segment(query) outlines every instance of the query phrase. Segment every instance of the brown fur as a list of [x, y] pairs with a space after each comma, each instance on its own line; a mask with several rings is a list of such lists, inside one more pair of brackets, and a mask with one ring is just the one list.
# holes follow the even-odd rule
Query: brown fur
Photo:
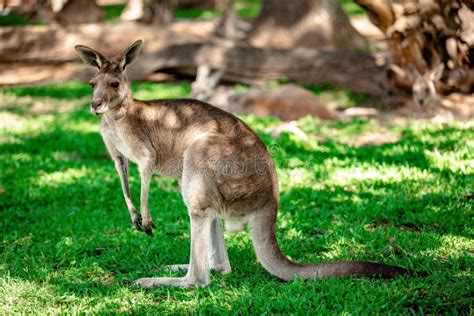
[[337, 113], [329, 109], [312, 93], [296, 85], [290, 84], [278, 88], [269, 90], [254, 90], [244, 93], [234, 95], [229, 98], [228, 111], [244, 114], [255, 114], [259, 116], [276, 116], [285, 121], [295, 120], [308, 115], [318, 118], [328, 120], [340, 120], [341, 116]]
[[[82, 46], [75, 47], [83, 60], [100, 70], [92, 80], [95, 84], [91, 111], [96, 115], [102, 114], [101, 134], [121, 178], [125, 199], [135, 226], [151, 234], [153, 224], [148, 207], [148, 190], [152, 173], [159, 173], [181, 180], [182, 194], [190, 216], [191, 224], [191, 252], [189, 265], [172, 265], [171, 269], [184, 268], [188, 270], [187, 275], [181, 278], [141, 278], [135, 282], [145, 287], [164, 285], [191, 286], [201, 286], [209, 284], [209, 270], [214, 269], [223, 273], [229, 273], [231, 269], [219, 220], [224, 218], [231, 228], [241, 228], [244, 223], [249, 224], [257, 257], [268, 271], [281, 279], [288, 280], [294, 276], [309, 278], [350, 275], [379, 275], [385, 277], [393, 277], [408, 273], [406, 269], [368, 262], [338, 262], [301, 265], [288, 260], [281, 252], [275, 237], [275, 224], [278, 207], [278, 183], [274, 164], [264, 144], [252, 130], [236, 117], [206, 103], [194, 100], [180, 100], [138, 101], [132, 98], [124, 70], [136, 57], [142, 42], [138, 41], [112, 62], [90, 48]], [[128, 185], [128, 160], [137, 163], [141, 177], [141, 221], [131, 201]], [[112, 82], [119, 82], [119, 86], [113, 87]]]
[[410, 76], [413, 83], [412, 88], [412, 92], [413, 100], [420, 111], [427, 117], [433, 118], [440, 121], [449, 121], [458, 118], [462, 119], [471, 118], [474, 116], [474, 96], [459, 93], [455, 93], [445, 96], [438, 94], [436, 88], [436, 83], [442, 78], [444, 70], [444, 64], [440, 64], [436, 68], [421, 75], [414, 67], [410, 68]]

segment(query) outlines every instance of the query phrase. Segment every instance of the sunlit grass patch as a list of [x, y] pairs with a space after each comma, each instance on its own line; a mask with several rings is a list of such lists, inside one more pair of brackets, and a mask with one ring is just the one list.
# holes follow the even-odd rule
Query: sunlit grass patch
[[[54, 294], [54, 287], [49, 285], [40, 285], [34, 281], [30, 281], [19, 278], [14, 278], [7, 274], [5, 274], [0, 277], [0, 313], [5, 314], [16, 313], [20, 313], [25, 310], [35, 310], [39, 306], [51, 303], [58, 302]], [[57, 310], [55, 307], [51, 311]]]
[[[470, 238], [448, 234], [446, 234], [441, 238], [440, 243], [437, 247], [434, 247], [423, 252], [423, 256], [424, 255], [431, 257], [435, 260], [439, 262], [444, 262], [465, 256], [472, 256], [474, 252], [474, 241]], [[467, 272], [470, 274], [472, 272]]]
[[181, 82], [177, 84], [165, 83], [134, 83], [132, 86], [132, 92], [134, 93], [134, 97], [141, 100], [163, 99], [166, 98], [181, 98], [186, 96], [190, 94], [191, 89], [190, 84], [186, 82]]
[[[90, 174], [90, 170], [83, 168], [78, 169], [69, 169], [62, 171], [55, 172], [51, 173], [41, 174], [36, 182], [37, 185], [42, 186], [47, 186], [51, 188], [56, 186], [67, 185], [71, 184]], [[56, 159], [59, 158], [57, 154], [52, 154]]]
[[[0, 130], [11, 131], [18, 131], [22, 130], [27, 123], [27, 120], [17, 114], [5, 112], [0, 112]], [[1, 143], [1, 138], [0, 141]]]
[[330, 181], [338, 185], [347, 185], [356, 184], [362, 182], [381, 182], [396, 183], [398, 182], [418, 180], [427, 181], [433, 180], [434, 176], [425, 170], [404, 166], [399, 167], [395, 166], [389, 166], [383, 165], [375, 166], [368, 164], [364, 164], [357, 167], [340, 168], [330, 175]]

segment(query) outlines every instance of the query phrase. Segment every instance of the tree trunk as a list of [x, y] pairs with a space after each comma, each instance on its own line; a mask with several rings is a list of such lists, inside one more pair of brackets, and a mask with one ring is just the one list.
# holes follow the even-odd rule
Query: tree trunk
[[172, 20], [174, 8], [187, 9], [197, 8], [212, 9], [220, 8], [222, 5], [220, 0], [129, 0], [124, 10], [121, 15], [121, 19], [125, 21], [133, 21], [163, 25], [168, 24]]
[[172, 21], [173, 4], [173, 0], [153, 0], [149, 1], [139, 0], [129, 0], [120, 18], [125, 21], [135, 21], [145, 23], [151, 23], [159, 25], [166, 25]]
[[263, 0], [263, 6], [260, 14], [255, 21], [253, 27], [248, 36], [247, 40], [250, 45], [263, 48], [269, 47], [290, 49], [297, 47], [319, 48], [324, 47], [328, 48], [345, 49], [362, 48], [366, 47], [366, 41], [351, 25], [347, 17], [340, 6], [339, 1], [333, 0], [304, 0], [292, 1], [270, 0]]
[[175, 0], [175, 3], [178, 8], [186, 9], [197, 8], [212, 9], [216, 9], [222, 7], [222, 1], [220, 0]]
[[144, 18], [147, 14], [145, 4], [143, 0], [129, 0], [121, 14], [120, 19], [126, 21], [138, 21]]
[[68, 0], [64, 5], [59, 12], [56, 13], [54, 19], [60, 24], [65, 25], [74, 24], [89, 23], [93, 23], [102, 22], [105, 14], [104, 9], [97, 5], [96, 0]]
[[222, 80], [250, 84], [262, 84], [266, 82], [274, 82], [285, 78], [292, 82], [320, 85], [327, 84], [343, 89], [375, 96], [384, 96], [386, 92], [384, 85], [383, 69], [377, 66], [374, 59], [370, 55], [354, 51], [308, 50], [294, 52], [290, 50], [275, 50], [261, 49], [245, 45], [238, 45], [231, 41], [216, 40], [203, 43], [189, 43], [174, 45], [170, 45], [165, 49], [152, 53], [144, 55], [130, 68], [130, 78], [137, 78], [153, 71], [166, 71], [194, 76], [199, 65], [206, 64], [212, 69], [222, 70]]
[[474, 13], [473, 14], [474, 4], [471, 0], [427, 0], [423, 1], [407, 0], [399, 3], [393, 0], [354, 0], [369, 12], [372, 22], [384, 32], [388, 43], [390, 58], [388, 66], [388, 75], [393, 85], [411, 92], [413, 81], [409, 74], [409, 70], [412, 66], [421, 74], [430, 73], [441, 64], [445, 64], [445, 70], [441, 80], [437, 84], [438, 91], [443, 92], [459, 91], [465, 93], [472, 93], [474, 86]]

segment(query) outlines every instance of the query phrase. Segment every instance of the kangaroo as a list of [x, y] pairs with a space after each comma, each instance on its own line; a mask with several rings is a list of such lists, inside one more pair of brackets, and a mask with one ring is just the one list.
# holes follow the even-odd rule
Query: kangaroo
[[312, 93], [294, 84], [288, 84], [277, 88], [268, 90], [259, 90], [255, 89], [248, 92], [236, 94], [229, 97], [227, 110], [243, 114], [255, 113], [258, 116], [276, 116], [285, 121], [289, 121], [298, 119], [307, 115], [326, 120], [339, 120], [343, 118], [340, 114], [329, 109]]
[[[85, 46], [77, 45], [75, 49], [84, 62], [98, 70], [90, 82], [93, 88], [93, 94], [90, 111], [95, 115], [101, 115], [100, 133], [120, 176], [124, 197], [135, 227], [151, 233], [153, 225], [148, 206], [148, 192], [152, 173], [158, 173], [181, 180], [182, 197], [188, 210], [191, 226], [190, 264], [171, 266], [187, 270], [185, 277], [140, 278], [133, 283], [145, 287], [171, 285], [185, 287], [204, 286], [209, 284], [210, 268], [225, 274], [232, 272], [219, 219], [224, 219], [228, 228], [237, 230], [248, 224], [257, 258], [266, 270], [283, 281], [298, 276], [308, 279], [336, 276], [363, 275], [389, 278], [409, 274], [409, 270], [375, 262], [342, 261], [307, 264], [301, 264], [290, 261], [281, 251], [275, 237], [275, 226], [278, 208], [279, 191], [275, 166], [263, 142], [248, 126], [235, 116], [201, 101], [189, 99], [145, 101], [133, 100], [129, 84], [124, 70], [137, 59], [142, 43], [139, 39], [123, 52], [112, 59], [108, 59], [98, 52]], [[141, 220], [132, 202], [128, 185], [128, 166], [130, 160], [138, 165], [141, 178]]]
[[445, 68], [441, 62], [438, 66], [422, 75], [418, 71], [414, 66], [409, 69], [409, 75], [413, 83], [412, 90], [413, 99], [418, 108], [424, 112], [425, 116], [431, 117], [435, 117], [441, 116], [448, 120], [452, 120], [457, 117], [460, 118], [468, 118], [474, 116], [474, 97], [460, 93], [452, 93], [446, 96], [440, 96], [437, 92], [435, 83], [441, 79]]
[[412, 88], [413, 99], [416, 104], [420, 109], [425, 109], [430, 115], [439, 104], [439, 97], [437, 96], [435, 84], [442, 77], [444, 70], [444, 64], [441, 64], [435, 68], [431, 71], [427, 72], [423, 75], [420, 74], [415, 67], [409, 68], [409, 75], [413, 83]]

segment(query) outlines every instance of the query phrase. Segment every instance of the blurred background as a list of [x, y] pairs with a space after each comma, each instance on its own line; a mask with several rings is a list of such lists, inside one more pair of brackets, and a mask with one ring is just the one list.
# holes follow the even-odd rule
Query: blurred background
[[[472, 114], [474, 77], [473, 63], [474, 27], [473, 2], [467, 0], [447, 1], [425, 0], [421, 1], [359, 0], [354, 1], [302, 0], [294, 3], [276, 0], [128, 0], [2, 0], [0, 7], [1, 42], [0, 47], [0, 85], [26, 85], [63, 82], [67, 80], [88, 80], [94, 72], [80, 64], [72, 46], [79, 43], [92, 47], [112, 56], [140, 37], [145, 43], [141, 58], [129, 71], [130, 79], [142, 82], [176, 82], [192, 96], [238, 113], [277, 116], [284, 120], [291, 120], [308, 115], [335, 120], [345, 117], [370, 116], [389, 110], [395, 115], [429, 118], [435, 117], [440, 121], [469, 118]], [[343, 113], [347, 107], [358, 107]], [[313, 97], [308, 91], [321, 97]]]
[[[234, 0], [0, 0], [0, 314], [93, 313], [234, 313], [240, 311], [258, 314], [290, 314], [395, 313], [472, 314], [474, 136], [474, 2], [470, 0]], [[155, 175], [150, 190], [150, 206], [156, 226], [154, 239], [132, 229], [115, 169], [99, 134], [100, 119], [88, 112], [92, 90], [87, 82], [96, 72], [82, 63], [73, 48], [78, 44], [89, 46], [112, 58], [139, 38], [145, 41], [139, 60], [127, 69], [135, 99], [197, 98], [236, 114], [262, 138], [274, 158], [280, 184], [280, 207], [277, 236], [284, 253], [298, 261], [373, 260], [431, 272], [429, 277], [388, 281], [351, 278], [281, 284], [257, 264], [247, 233], [226, 236], [233, 273], [225, 276], [214, 273], [211, 288], [191, 290], [160, 288], [147, 291], [131, 288], [126, 281], [150, 275], [177, 275], [173, 272], [158, 271], [158, 266], [187, 262], [189, 250], [188, 220], [178, 181]], [[139, 201], [140, 180], [136, 166], [131, 167], [130, 182], [133, 200]]]

